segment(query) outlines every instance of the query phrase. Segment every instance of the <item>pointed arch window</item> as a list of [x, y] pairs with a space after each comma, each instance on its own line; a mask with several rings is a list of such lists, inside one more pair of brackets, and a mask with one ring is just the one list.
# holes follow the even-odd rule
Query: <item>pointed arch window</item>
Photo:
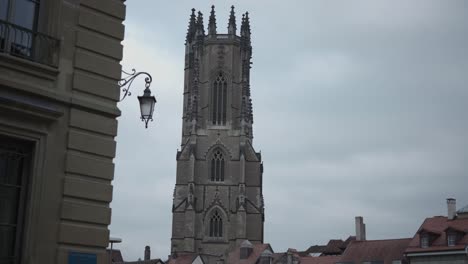
[[225, 167], [225, 163], [224, 156], [220, 149], [218, 149], [214, 151], [211, 161], [211, 181], [224, 181]]
[[221, 71], [213, 83], [212, 92], [212, 101], [211, 105], [212, 111], [212, 125], [226, 125], [226, 115], [227, 93], [227, 82], [225, 77]]
[[223, 221], [221, 216], [217, 209], [216, 209], [210, 219], [209, 236], [212, 237], [222, 237], [223, 235]]

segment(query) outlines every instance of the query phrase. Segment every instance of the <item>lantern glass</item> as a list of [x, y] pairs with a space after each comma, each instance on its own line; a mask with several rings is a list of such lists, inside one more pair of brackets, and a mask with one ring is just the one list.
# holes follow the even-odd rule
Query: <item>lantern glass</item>
[[155, 97], [151, 95], [149, 89], [146, 89], [149, 91], [145, 91], [143, 96], [138, 96], [138, 98], [140, 105], [141, 117], [142, 121], [145, 121], [147, 127], [147, 125], [148, 121], [153, 119], [152, 118], [156, 101]]

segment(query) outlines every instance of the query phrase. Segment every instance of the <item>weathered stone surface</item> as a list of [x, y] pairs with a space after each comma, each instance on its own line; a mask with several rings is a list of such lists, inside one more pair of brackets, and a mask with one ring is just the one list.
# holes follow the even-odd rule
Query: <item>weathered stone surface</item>
[[112, 185], [94, 181], [82, 179], [71, 177], [66, 177], [64, 181], [64, 195], [77, 198], [82, 198], [88, 200], [92, 200], [104, 202], [112, 202], [112, 192], [113, 188]]
[[[252, 113], [250, 101], [249, 75], [251, 51], [248, 37], [241, 38], [235, 35], [231, 26], [231, 34], [226, 35], [216, 34], [211, 27], [210, 36], [194, 36], [189, 32], [196, 32], [197, 28], [189, 28], [187, 38], [186, 55], [184, 81], [184, 105], [182, 137], [182, 148], [177, 157], [176, 187], [174, 191], [172, 240], [172, 251], [200, 252], [217, 255], [232, 249], [236, 246], [236, 241], [247, 239], [254, 243], [263, 242], [263, 202], [261, 181], [262, 177], [260, 155], [252, 148]], [[244, 20], [241, 34], [247, 34]]]

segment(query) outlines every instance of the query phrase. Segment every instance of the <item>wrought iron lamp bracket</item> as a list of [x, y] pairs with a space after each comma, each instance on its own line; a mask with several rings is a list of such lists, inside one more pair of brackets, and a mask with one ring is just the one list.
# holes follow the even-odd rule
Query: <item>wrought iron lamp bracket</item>
[[123, 101], [127, 96], [131, 96], [131, 86], [136, 77], [140, 75], [146, 75], [145, 80], [145, 90], [149, 88], [151, 84], [152, 80], [152, 76], [149, 73], [145, 72], [137, 72], [134, 68], [130, 73], [122, 70], [122, 73], [126, 76], [119, 80], [118, 83], [119, 87], [122, 88], [123, 93], [124, 93], [120, 101]]

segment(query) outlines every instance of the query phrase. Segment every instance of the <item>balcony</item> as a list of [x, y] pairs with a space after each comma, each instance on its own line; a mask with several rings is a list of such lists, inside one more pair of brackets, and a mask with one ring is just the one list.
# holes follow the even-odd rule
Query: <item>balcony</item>
[[38, 32], [32, 31], [26, 28], [21, 27], [2, 20], [0, 20], [0, 53], [6, 53], [13, 56], [18, 57], [42, 64], [57, 68], [58, 66], [58, 62], [59, 40]]

